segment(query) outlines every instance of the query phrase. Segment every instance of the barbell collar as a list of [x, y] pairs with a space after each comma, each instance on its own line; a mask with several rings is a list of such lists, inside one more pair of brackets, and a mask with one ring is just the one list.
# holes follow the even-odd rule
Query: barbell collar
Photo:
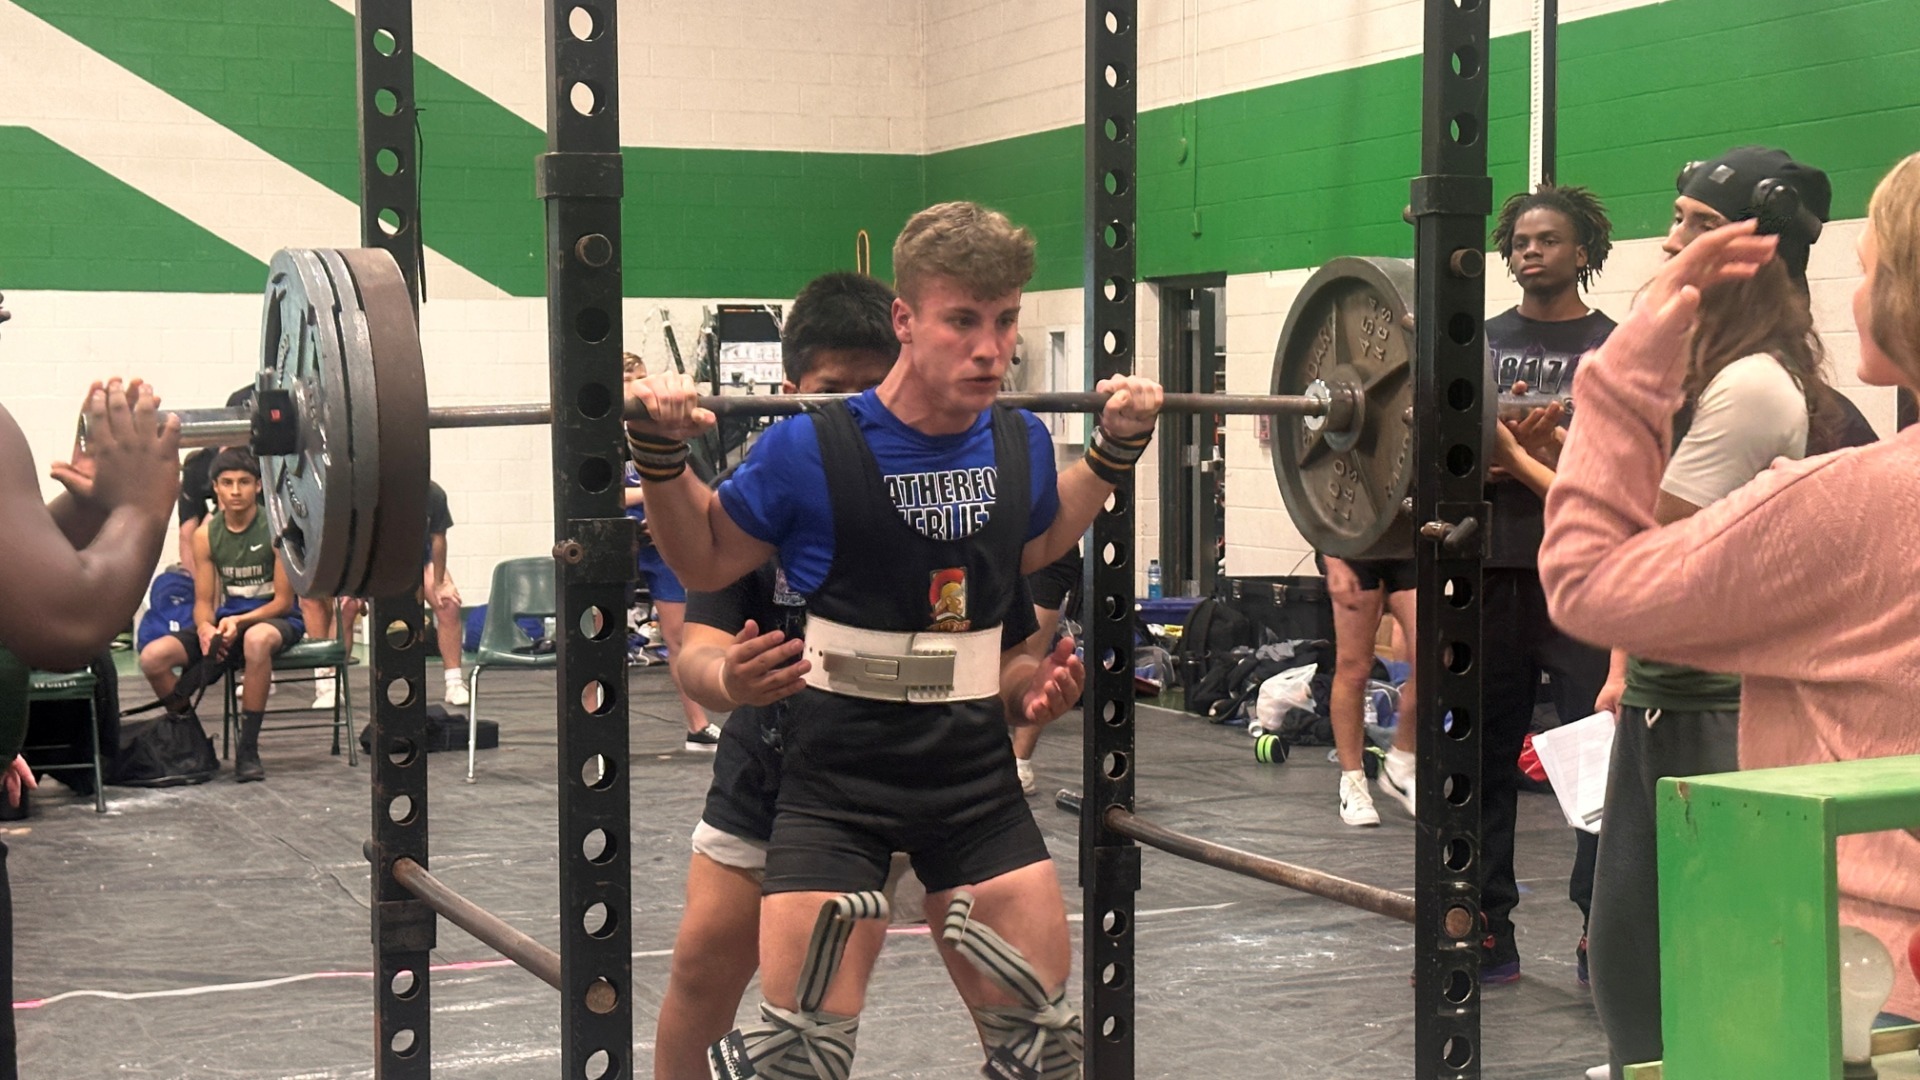
[[[1166, 393], [1161, 412], [1243, 415], [1327, 415], [1338, 429], [1349, 425], [1357, 407], [1357, 395], [1352, 387], [1335, 387], [1327, 397]], [[542, 425], [551, 422], [552, 408], [544, 403], [432, 407], [428, 412], [428, 426], [434, 429]], [[251, 412], [245, 407], [175, 410], [181, 421], [182, 447], [220, 447], [248, 444], [251, 428]], [[699, 404], [721, 417], [780, 416], [811, 412], [850, 395], [764, 395], [702, 396]], [[1097, 392], [1057, 392], [1000, 394], [1000, 403], [1034, 412], [1057, 413], [1098, 413], [1104, 406], [1109, 395]], [[644, 411], [636, 408], [628, 413], [629, 419], [646, 419]]]

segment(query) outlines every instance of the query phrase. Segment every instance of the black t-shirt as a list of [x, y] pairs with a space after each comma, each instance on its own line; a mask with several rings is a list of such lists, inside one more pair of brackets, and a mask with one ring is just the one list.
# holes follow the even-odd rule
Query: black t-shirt
[[216, 450], [212, 448], [200, 448], [189, 453], [183, 462], [180, 491], [178, 499], [178, 515], [181, 523], [200, 522], [210, 512], [214, 499], [209, 470]]
[[428, 496], [427, 533], [423, 555], [423, 563], [430, 563], [432, 556], [432, 538], [437, 535], [444, 535], [455, 523], [451, 515], [445, 491], [438, 483], [430, 480]]
[[[1580, 357], [1603, 343], [1615, 327], [1614, 321], [1597, 309], [1578, 319], [1546, 323], [1521, 316], [1515, 307], [1487, 321], [1486, 332], [1492, 376], [1500, 393], [1508, 392], [1515, 382], [1526, 382], [1530, 395], [1539, 395], [1543, 407], [1549, 399], [1569, 397]], [[1487, 485], [1493, 514], [1492, 554], [1485, 565], [1504, 568], [1535, 568], [1544, 532], [1544, 501], [1516, 480]]]

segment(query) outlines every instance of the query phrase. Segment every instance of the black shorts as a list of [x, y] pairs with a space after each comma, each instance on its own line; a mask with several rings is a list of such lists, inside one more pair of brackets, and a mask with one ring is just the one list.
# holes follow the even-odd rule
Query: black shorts
[[801, 891], [844, 892], [883, 887], [892, 852], [903, 851], [929, 893], [982, 882], [1050, 857], [1018, 781], [1002, 709], [997, 699], [942, 706], [910, 706], [851, 699], [809, 689], [791, 699], [780, 728], [784, 766], [763, 887], [766, 893]]
[[713, 765], [714, 776], [701, 817], [709, 825], [731, 835], [766, 845], [772, 834], [781, 777], [781, 760], [776, 729], [768, 724], [765, 711], [748, 706], [735, 711], [722, 727]]
[[1060, 559], [1029, 575], [1027, 581], [1034, 607], [1059, 612], [1069, 596], [1078, 591], [1083, 574], [1083, 557], [1077, 545]]
[[[1363, 590], [1376, 591], [1384, 587], [1389, 594], [1414, 590], [1417, 586], [1417, 565], [1414, 559], [1394, 560], [1350, 560], [1342, 560], [1353, 569]], [[1324, 557], [1316, 556], [1316, 561], [1324, 575], [1325, 569]]]
[[[275, 651], [275, 655], [284, 652], [304, 638], [304, 623], [282, 618], [262, 620], [261, 625], [270, 626], [278, 630], [282, 638], [282, 645]], [[177, 631], [170, 635], [181, 643], [187, 655], [186, 667], [196, 664], [203, 660], [197, 628], [190, 628]], [[242, 660], [237, 647], [224, 661], [226, 665], [238, 670], [242, 665]], [[244, 640], [244, 628], [240, 636]]]

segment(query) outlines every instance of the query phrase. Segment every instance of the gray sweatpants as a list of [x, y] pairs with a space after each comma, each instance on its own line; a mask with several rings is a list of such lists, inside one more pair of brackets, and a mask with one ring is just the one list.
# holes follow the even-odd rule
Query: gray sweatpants
[[1737, 770], [1738, 712], [1688, 712], [1622, 707], [1612, 749], [1607, 797], [1597, 855], [1588, 943], [1592, 993], [1608, 1043], [1612, 1079], [1621, 1080], [1623, 1066], [1662, 1059], [1658, 883], [1656, 852], [1656, 782], [1661, 778], [1727, 772]]

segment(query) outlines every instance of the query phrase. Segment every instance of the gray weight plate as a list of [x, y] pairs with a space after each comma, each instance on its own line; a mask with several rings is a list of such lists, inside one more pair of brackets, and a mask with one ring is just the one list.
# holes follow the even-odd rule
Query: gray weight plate
[[[338, 254], [351, 272], [368, 336], [378, 423], [377, 496], [374, 502], [369, 561], [360, 585], [362, 596], [383, 597], [412, 594], [420, 585], [422, 561], [427, 541], [427, 505], [430, 464], [428, 409], [421, 348], [411, 296], [399, 268], [390, 255], [380, 249], [340, 249]], [[358, 477], [369, 475], [364, 461]]]
[[1413, 518], [1405, 507], [1413, 476], [1414, 337], [1409, 326], [1415, 273], [1409, 260], [1350, 257], [1331, 260], [1310, 278], [1290, 310], [1276, 350], [1271, 390], [1275, 395], [1305, 394], [1316, 381], [1357, 389], [1360, 406], [1353, 423], [1338, 431], [1308, 416], [1275, 416], [1272, 439], [1273, 468], [1289, 514], [1305, 539], [1322, 553], [1346, 559], [1408, 558], [1413, 554]]
[[377, 381], [373, 351], [362, 300], [352, 274], [338, 250], [318, 248], [314, 252], [328, 273], [336, 303], [331, 311], [319, 313], [322, 321], [331, 318], [340, 344], [344, 377], [342, 387], [355, 482], [352, 497], [347, 559], [337, 595], [364, 596], [367, 573], [372, 560], [376, 508], [381, 497], [379, 482], [380, 453]]
[[289, 390], [299, 422], [294, 454], [269, 456], [261, 462], [271, 528], [294, 588], [300, 595], [336, 596], [348, 569], [355, 481], [350, 432], [346, 410], [342, 348], [332, 311], [337, 303], [323, 262], [308, 251], [284, 250], [273, 256], [266, 296], [259, 387]]

